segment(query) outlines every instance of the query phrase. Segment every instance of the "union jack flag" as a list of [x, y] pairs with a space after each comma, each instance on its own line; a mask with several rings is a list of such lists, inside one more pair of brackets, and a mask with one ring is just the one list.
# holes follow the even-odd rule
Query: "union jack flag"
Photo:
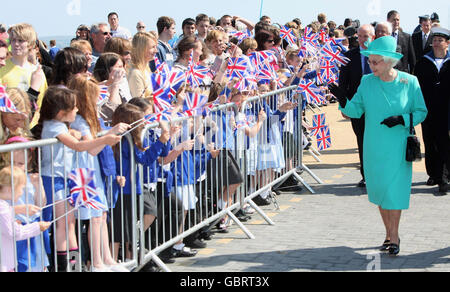
[[187, 83], [191, 85], [193, 87], [198, 87], [202, 84], [203, 80], [204, 79], [205, 79], [209, 72], [209, 68], [200, 65], [196, 66], [192, 65], [193, 66], [189, 66], [189, 71], [188, 69], [186, 77], [187, 79]]
[[310, 134], [310, 136], [317, 136], [317, 135], [322, 128], [326, 126], [326, 117], [324, 113], [322, 114], [314, 115], [312, 121], [313, 127], [312, 125], [312, 130]]
[[298, 93], [303, 95], [308, 103], [311, 104], [313, 103], [318, 104], [322, 104], [324, 100], [324, 98], [321, 94], [320, 88], [319, 88], [315, 85], [314, 81], [308, 81], [303, 79], [300, 83], [297, 90]]
[[72, 171], [68, 176], [68, 186], [70, 190], [70, 193], [68, 201], [74, 208], [78, 208], [83, 207], [90, 209], [99, 210], [107, 210], [107, 206], [101, 199], [98, 195], [95, 184], [94, 180], [95, 170], [83, 168], [79, 168]]
[[208, 101], [208, 97], [197, 93], [189, 93], [191, 92], [187, 93], [184, 101], [183, 110], [184, 112], [196, 110], [201, 110]]
[[254, 80], [256, 79], [246, 77], [240, 80], [235, 84], [234, 88], [241, 90], [239, 91], [253, 90], [257, 89], [257, 82]]
[[318, 40], [319, 38], [319, 34], [315, 33], [314, 34], [312, 30], [310, 27], [306, 27], [302, 38], [302, 42], [305, 44], [311, 45], [314, 49], [315, 48], [319, 46]]
[[169, 97], [170, 89], [167, 82], [163, 82], [161, 85], [158, 81], [158, 77], [155, 73], [151, 77], [153, 89], [153, 96], [155, 108], [155, 112], [159, 112], [173, 108], [172, 107], [171, 102]]
[[178, 91], [185, 81], [186, 79], [186, 74], [181, 71], [175, 70], [170, 73], [170, 76], [167, 81], [169, 82], [169, 89], [170, 87], [169, 96], [170, 100], [172, 100], [176, 95]]
[[158, 121], [158, 114], [151, 114], [146, 116], [145, 115], [145, 120], [146, 124], [148, 124], [149, 125], [154, 123]]
[[322, 28], [319, 33], [319, 39], [324, 43], [328, 41], [329, 40], [329, 36], [325, 28]]
[[318, 133], [316, 137], [317, 138], [318, 150], [321, 151], [331, 148], [332, 144], [331, 139], [330, 129], [329, 126], [324, 126]]
[[156, 56], [155, 58], [155, 68], [156, 66], [155, 73], [158, 74], [162, 74], [165, 76], [169, 76], [171, 70], [169, 66], [166, 62], [160, 63], [159, 59]]
[[235, 77], [241, 79], [245, 78], [248, 74], [247, 70], [248, 66], [248, 62], [245, 58], [239, 57], [241, 58], [230, 58], [228, 62], [228, 70], [227, 77], [231, 79]]
[[0, 111], [6, 113], [20, 113], [17, 109], [14, 104], [9, 98], [6, 92], [6, 88], [4, 86], [0, 85]]
[[343, 46], [342, 42], [347, 39], [345, 38], [330, 38], [329, 41], [333, 47], [334, 46], [337, 47], [344, 53], [348, 51], [348, 49]]
[[270, 65], [276, 63], [277, 61], [274, 53], [268, 50], [264, 51], [260, 51], [251, 53], [249, 57], [252, 63], [255, 67], [258, 71], [258, 69], [266, 64]]
[[230, 38], [237, 38], [238, 42], [238, 44], [242, 43], [243, 40], [247, 38], [251, 37], [251, 33], [247, 28], [247, 30], [246, 32], [240, 31], [230, 31], [229, 34]]
[[292, 46], [296, 45], [297, 38], [296, 37], [294, 33], [293, 29], [286, 26], [283, 26], [280, 30], [280, 37], [288, 42], [289, 45]]
[[329, 60], [323, 59], [322, 59], [320, 63], [320, 73], [318, 76], [320, 83], [327, 83], [331, 81], [332, 80], [336, 80], [336, 75], [338, 71], [335, 64], [332, 64]]
[[329, 42], [322, 47], [321, 52], [324, 58], [332, 63], [340, 64], [343, 65], [347, 65], [349, 61], [349, 59], [342, 54], [342, 52], [335, 47], [331, 46]]
[[107, 102], [110, 95], [108, 90], [108, 86], [102, 85], [100, 85], [100, 91], [98, 100], [97, 105], [102, 105]]

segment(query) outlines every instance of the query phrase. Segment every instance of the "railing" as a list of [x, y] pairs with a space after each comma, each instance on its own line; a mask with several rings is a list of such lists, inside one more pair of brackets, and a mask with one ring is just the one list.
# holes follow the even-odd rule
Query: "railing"
[[[315, 192], [304, 180], [300, 174], [305, 170], [319, 183], [323, 182], [303, 164], [303, 112], [302, 103], [295, 94], [296, 85], [245, 100], [239, 105], [232, 103], [218, 106], [205, 116], [177, 118], [169, 122], [170, 126], [180, 128], [176, 136], [171, 137], [171, 146], [167, 156], [144, 160], [139, 156], [146, 152], [137, 149], [130, 134], [126, 135], [119, 147], [118, 177], [126, 176], [122, 162], [122, 147], [128, 147], [131, 194], [124, 194], [124, 188], [119, 187], [117, 200], [115, 196], [115, 177], [109, 177], [105, 192], [108, 202], [108, 244], [111, 243], [111, 254], [113, 258], [121, 260], [122, 266], [134, 271], [142, 269], [150, 260], [166, 271], [171, 271], [159, 257], [175, 245], [182, 246], [182, 241], [198, 237], [198, 233], [206, 233], [227, 218], [235, 222], [251, 240], [256, 237], [234, 214], [248, 204], [260, 214], [270, 226], [276, 224], [252, 201], [256, 196], [268, 194], [277, 203], [271, 192], [272, 187], [279, 185], [292, 175], [311, 192]], [[67, 262], [84, 263], [70, 266], [69, 271], [88, 271], [86, 262], [94, 263], [94, 255], [86, 253], [93, 248], [82, 244], [93, 238], [92, 221], [86, 222], [80, 219], [79, 209], [71, 210], [65, 200], [66, 214], [57, 220], [65, 220], [65, 234], [69, 233], [69, 212], [73, 212], [76, 218], [76, 238], [81, 251], [65, 255]], [[28, 150], [35, 149], [37, 166], [35, 172], [41, 176], [41, 155], [42, 147], [52, 148], [60, 142], [55, 139], [0, 146], [0, 153], [8, 153], [14, 166], [14, 152], [21, 151], [25, 153], [25, 169], [28, 169]], [[53, 240], [52, 251], [46, 250], [43, 236], [39, 237], [41, 249], [39, 253], [43, 259], [49, 254], [50, 261], [58, 272], [56, 223], [50, 230]], [[147, 145], [154, 145], [159, 139], [159, 123], [145, 126], [141, 142]], [[278, 110], [286, 102], [298, 103], [298, 107], [283, 114]], [[254, 130], [261, 109], [265, 111], [268, 117], [264, 122], [259, 124], [259, 131]], [[32, 267], [31, 240], [27, 240], [28, 267]], [[188, 140], [195, 140], [192, 149], [180, 148]], [[42, 181], [38, 191], [39, 198], [43, 198]], [[64, 181], [64, 193], [68, 193], [66, 175]], [[70, 250], [69, 238], [66, 234], [66, 250]], [[51, 207], [54, 216], [56, 205], [47, 205], [46, 210]], [[44, 270], [46, 264], [42, 263], [36, 270]], [[18, 260], [15, 254], [15, 267], [18, 271]], [[52, 179], [51, 186], [53, 190], [56, 182]], [[79, 152], [75, 159], [75, 166], [79, 156]], [[106, 241], [102, 233], [101, 242]], [[30, 202], [36, 205], [43, 202]], [[131, 200], [131, 207], [126, 201]]]

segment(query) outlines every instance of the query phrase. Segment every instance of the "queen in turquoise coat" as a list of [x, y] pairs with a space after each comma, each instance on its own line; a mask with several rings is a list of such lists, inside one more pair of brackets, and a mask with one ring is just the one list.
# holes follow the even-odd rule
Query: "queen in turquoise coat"
[[373, 74], [363, 76], [359, 89], [351, 101], [346, 100], [345, 93], [337, 87], [332, 87], [331, 92], [337, 96], [340, 103], [340, 110], [346, 115], [352, 118], [359, 118], [365, 113], [366, 124], [364, 140], [364, 169], [369, 201], [378, 206], [386, 229], [387, 236], [382, 248], [392, 254], [398, 255], [400, 240], [397, 233], [402, 210], [409, 209], [412, 180], [412, 163], [406, 161], [406, 149], [407, 139], [410, 134], [410, 116], [412, 112], [414, 127], [424, 121], [427, 115], [427, 110], [419, 83], [415, 76], [393, 69], [395, 65], [402, 55], [396, 52], [396, 43], [394, 38], [388, 36], [373, 41], [367, 50], [361, 53], [368, 57]]

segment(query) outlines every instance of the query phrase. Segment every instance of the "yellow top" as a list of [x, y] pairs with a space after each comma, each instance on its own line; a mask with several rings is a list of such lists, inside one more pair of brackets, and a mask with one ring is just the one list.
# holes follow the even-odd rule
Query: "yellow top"
[[[5, 66], [0, 69], [0, 84], [1, 84], [8, 88], [18, 88], [26, 92], [27, 92], [30, 86], [31, 76], [35, 69], [33, 65], [29, 63], [27, 67], [21, 67], [16, 65], [9, 59], [8, 59]], [[48, 87], [47, 81], [44, 75], [44, 81], [39, 90], [40, 93], [38, 97], [37, 104], [40, 109], [43, 97]], [[33, 128], [37, 124], [37, 120], [36, 115], [30, 124], [30, 128]]]

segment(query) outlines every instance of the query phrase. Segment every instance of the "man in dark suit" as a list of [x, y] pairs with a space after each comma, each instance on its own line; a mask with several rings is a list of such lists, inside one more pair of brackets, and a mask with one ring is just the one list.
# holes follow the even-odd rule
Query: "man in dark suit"
[[[346, 66], [341, 67], [339, 82], [339, 87], [347, 92], [347, 96], [351, 99], [356, 93], [361, 81], [363, 75], [371, 74], [372, 72], [368, 63], [368, 58], [361, 54], [361, 50], [367, 50], [366, 42], [375, 38], [375, 32], [373, 26], [367, 24], [360, 27], [357, 31], [359, 47], [350, 50], [344, 55], [351, 60]], [[365, 117], [364, 115], [359, 119], [351, 119], [353, 130], [357, 138], [360, 162], [361, 164], [361, 171], [362, 179], [358, 186], [361, 187], [365, 187], [365, 181], [363, 159], [363, 147], [365, 124]]]
[[404, 32], [400, 28], [400, 15], [397, 11], [393, 10], [388, 13], [387, 17], [387, 21], [391, 22], [393, 27], [393, 31], [392, 36], [397, 39], [398, 48], [397, 51], [405, 56], [403, 57], [395, 68], [401, 71], [405, 72], [410, 73], [414, 72], [414, 68], [416, 61], [412, 39], [410, 35]]
[[421, 29], [418, 33], [413, 33], [412, 38], [415, 55], [417, 61], [421, 59], [425, 54], [429, 53], [432, 49], [431, 19], [428, 15], [420, 16], [420, 23]]

